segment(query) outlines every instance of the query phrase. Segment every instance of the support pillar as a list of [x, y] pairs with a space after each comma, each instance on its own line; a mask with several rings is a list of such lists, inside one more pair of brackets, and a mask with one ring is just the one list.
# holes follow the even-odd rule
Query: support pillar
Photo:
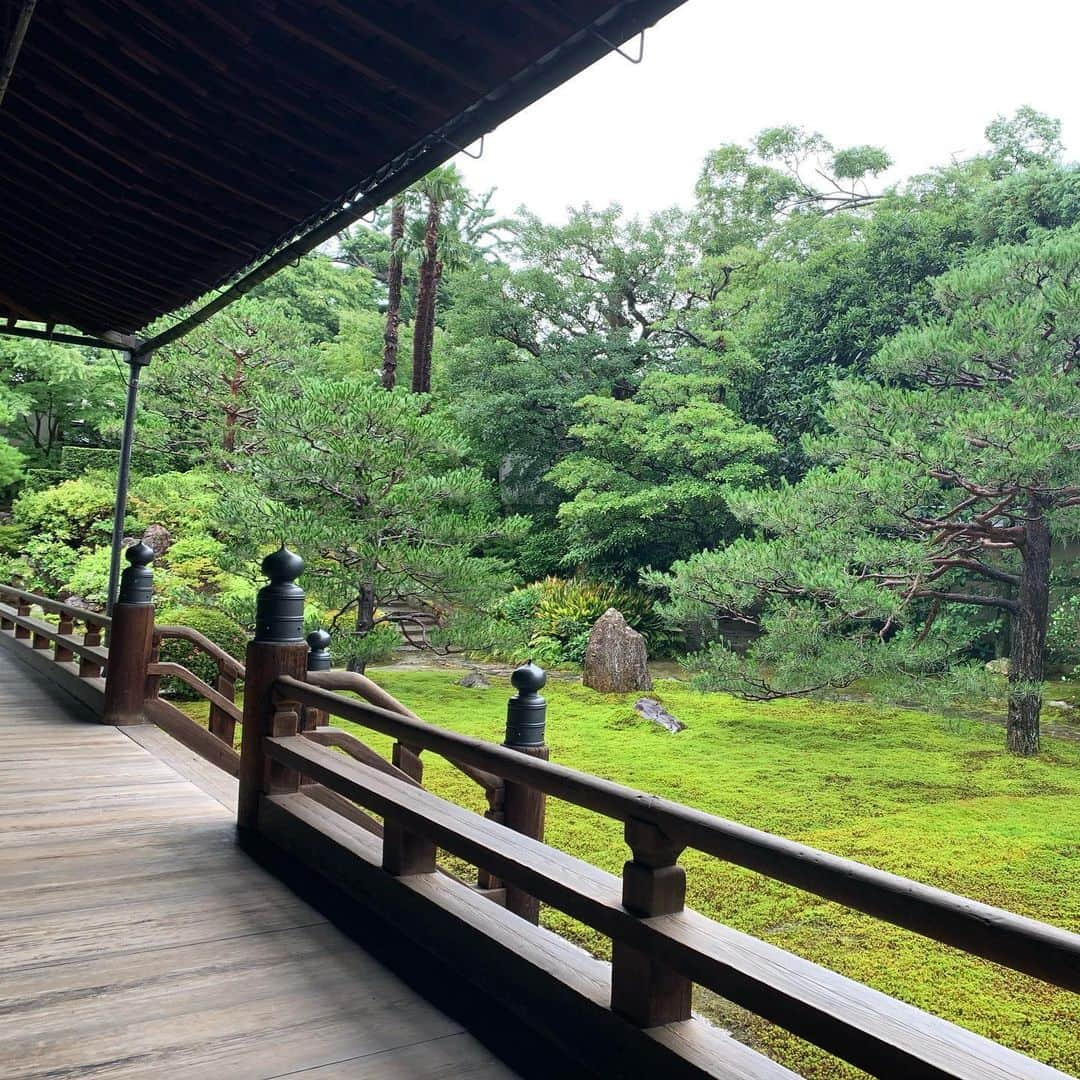
[[[290, 723], [294, 734], [298, 718], [295, 713], [278, 707], [273, 700], [273, 683], [283, 675], [303, 679], [307, 668], [308, 647], [303, 634], [304, 592], [295, 582], [304, 569], [304, 560], [283, 546], [263, 560], [262, 569], [271, 582], [259, 591], [257, 598], [255, 637], [247, 648], [238, 804], [238, 828], [252, 833], [257, 829], [259, 805], [263, 793], [285, 789], [288, 778], [278, 775], [279, 769], [264, 756], [264, 739], [286, 733], [283, 728]], [[275, 731], [275, 717], [283, 730]]]
[[[691, 980], [653, 958], [616, 939], [613, 943], [611, 1001], [612, 1009], [640, 1027], [647, 1028], [688, 1019], [691, 1015]], [[623, 906], [632, 914], [643, 919], [682, 911], [685, 905], [686, 873], [676, 862], [684, 848], [651, 823], [632, 819], [625, 824], [625, 837], [634, 857], [623, 866]]]
[[151, 661], [154, 628], [153, 577], [150, 566], [155, 554], [152, 548], [142, 542], [127, 548], [126, 557], [130, 565], [123, 572], [109, 636], [109, 657], [107, 666], [103, 721], [108, 724], [127, 725], [146, 722], [145, 708], [148, 665]]

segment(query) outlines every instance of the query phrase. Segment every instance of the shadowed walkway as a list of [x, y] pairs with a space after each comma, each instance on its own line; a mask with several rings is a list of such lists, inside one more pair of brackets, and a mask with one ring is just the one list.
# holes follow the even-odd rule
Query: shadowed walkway
[[313, 1078], [508, 1078], [512, 1074], [458, 1024], [436, 1010], [237, 848], [228, 787], [195, 786], [202, 763], [152, 728], [135, 730], [133, 737], [162, 751], [175, 768], [118, 729], [81, 720], [20, 663], [0, 653], [0, 1075], [7, 1078], [152, 1076], [226, 1078], [287, 1076], [299, 1072]]

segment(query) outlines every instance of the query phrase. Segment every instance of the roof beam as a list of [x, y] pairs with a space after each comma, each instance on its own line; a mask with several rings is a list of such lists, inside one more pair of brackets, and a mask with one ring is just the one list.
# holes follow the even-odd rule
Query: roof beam
[[12, 75], [36, 5], [36, 0], [23, 0], [22, 6], [16, 19], [15, 26], [0, 69], [0, 103], [1, 105]]
[[[129, 351], [132, 346], [114, 341], [78, 334], [41, 330], [32, 327], [4, 326], [0, 328], [0, 335], [48, 341], [52, 343], [76, 345], [122, 351]], [[114, 335], [110, 333], [110, 337], [127, 337], [127, 335]]]
[[176, 324], [142, 343], [134, 353], [149, 353], [176, 340], [246, 294], [281, 269], [327, 241], [453, 156], [459, 146], [467, 146], [592, 62], [611, 51], [611, 47], [595, 31], [599, 23], [619, 41], [676, 7], [683, 0], [641, 0], [631, 13], [620, 6], [574, 35], [561, 49], [537, 61], [507, 83], [493, 89], [484, 99], [407, 151], [373, 178], [365, 190], [320, 222], [315, 223]]

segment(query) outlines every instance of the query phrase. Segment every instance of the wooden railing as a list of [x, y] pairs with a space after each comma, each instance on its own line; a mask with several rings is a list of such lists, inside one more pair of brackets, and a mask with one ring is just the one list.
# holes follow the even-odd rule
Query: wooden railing
[[[540, 1017], [552, 1008], [556, 985], [576, 999], [603, 997], [602, 1012], [684, 1062], [720, 1055], [720, 1065], [676, 1071], [673, 1075], [791, 1076], [745, 1047], [715, 1039], [689, 1054], [692, 988], [699, 984], [871, 1074], [1005, 1079], [1062, 1077], [1049, 1067], [686, 908], [682, 852], [693, 849], [1074, 992], [1080, 992], [1080, 936], [545, 760], [427, 724], [369, 678], [339, 671], [306, 672], [304, 643], [252, 645], [246, 666], [199, 633], [186, 627], [153, 627], [152, 606], [118, 620], [8, 586], [0, 586], [0, 632], [19, 653], [99, 706], [110, 698], [103, 672], [127, 685], [126, 699], [113, 688], [113, 706], [124, 723], [151, 720], [240, 781], [240, 836], [256, 837], [333, 887], [411, 914], [402, 932], [426, 937], [426, 947], [468, 967], [478, 952], [485, 971], [524, 970]], [[620, 878], [544, 844], [542, 801], [547, 795], [622, 823], [629, 857]], [[541, 902], [585, 924], [612, 941], [611, 967], [583, 969], [576, 950], [560, 952], [549, 932], [514, 917], [535, 920]], [[422, 754], [435, 753], [482, 788], [489, 808], [483, 817], [424, 790]], [[210, 703], [210, 731], [159, 696], [162, 678], [178, 678]], [[161, 642], [182, 639], [214, 660], [216, 686], [159, 656]], [[328, 723], [334, 716], [394, 740], [390, 761], [357, 736]], [[440, 850], [479, 868], [478, 886], [464, 884], [435, 863]], [[524, 793], [541, 804], [539, 818], [517, 820], [505, 811]], [[467, 924], [469, 944], [454, 953], [446, 935]], [[233, 747], [237, 723], [245, 719], [243, 757]], [[235, 700], [239, 683], [246, 687], [243, 715]], [[109, 633], [113, 655], [101, 644]]]
[[[33, 662], [40, 670], [48, 671], [77, 697], [92, 708], [99, 708], [104, 689], [103, 679], [109, 654], [102, 641], [112, 625], [107, 616], [8, 585], [0, 585], [0, 632], [6, 631], [15, 639], [29, 644]], [[45, 615], [57, 617], [54, 623]], [[40, 617], [34, 614], [35, 608], [41, 612]]]
[[[152, 699], [160, 697], [160, 684], [163, 677], [175, 678], [192, 689], [209, 704], [208, 731], [231, 749], [235, 743], [236, 725], [242, 721], [242, 712], [236, 704], [237, 684], [243, 681], [245, 674], [244, 665], [199, 631], [181, 625], [162, 625], [154, 627], [151, 661], [147, 668], [148, 679], [147, 696]], [[160, 661], [161, 643], [167, 640], [182, 640], [188, 642], [213, 661], [217, 669], [215, 686], [211, 687], [187, 668], [177, 663]]]
[[[400, 878], [434, 872], [436, 847], [474, 863], [612, 939], [611, 1010], [645, 1028], [690, 1018], [691, 985], [700, 984], [876, 1076], [1060, 1077], [1051, 1069], [807, 961], [699, 915], [684, 907], [685, 873], [676, 860], [690, 847], [1067, 989], [1080, 992], [1080, 936], [583, 773], [433, 726], [365, 702], [348, 699], [292, 676], [273, 681], [273, 715], [260, 751], [272, 766], [261, 796], [279, 812], [291, 812], [304, 777], [384, 818], [387, 829], [382, 851], [382, 870]], [[297, 720], [305, 709], [340, 718], [394, 738], [395, 750], [430, 751], [492, 777], [524, 785], [623, 823], [630, 856], [621, 879], [419, 789], [409, 776], [358, 756], [350, 761], [326, 747], [336, 739], [324, 727], [305, 733]]]

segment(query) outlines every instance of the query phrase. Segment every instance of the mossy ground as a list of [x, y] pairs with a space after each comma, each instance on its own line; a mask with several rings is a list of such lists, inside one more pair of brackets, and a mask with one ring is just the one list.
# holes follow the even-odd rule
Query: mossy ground
[[[696, 692], [673, 680], [657, 683], [657, 697], [689, 727], [674, 737], [632, 713], [633, 696], [601, 696], [571, 681], [554, 680], [548, 684], [548, 739], [553, 760], [1072, 930], [1080, 930], [1080, 745], [1049, 739], [1038, 759], [1022, 760], [1005, 754], [1002, 728], [869, 704], [788, 701], [760, 704]], [[688, 851], [681, 860], [688, 873], [688, 904], [711, 916], [1069, 1072], [1080, 1072], [1080, 998], [706, 856]], [[429, 722], [493, 741], [501, 740], [509, 683], [496, 678], [487, 692], [462, 688], [448, 671], [374, 671], [373, 678]], [[706, 993], [695, 1005], [774, 1057], [811, 1078], [856, 1075], [806, 1044]], [[627, 855], [618, 824], [553, 799], [548, 806], [547, 840], [560, 849], [617, 873]], [[425, 785], [454, 801], [482, 811], [483, 799], [471, 781], [428, 754]], [[602, 955], [608, 942], [557, 912], [545, 911], [545, 922]], [[388, 740], [353, 729], [378, 749], [388, 751]]]

